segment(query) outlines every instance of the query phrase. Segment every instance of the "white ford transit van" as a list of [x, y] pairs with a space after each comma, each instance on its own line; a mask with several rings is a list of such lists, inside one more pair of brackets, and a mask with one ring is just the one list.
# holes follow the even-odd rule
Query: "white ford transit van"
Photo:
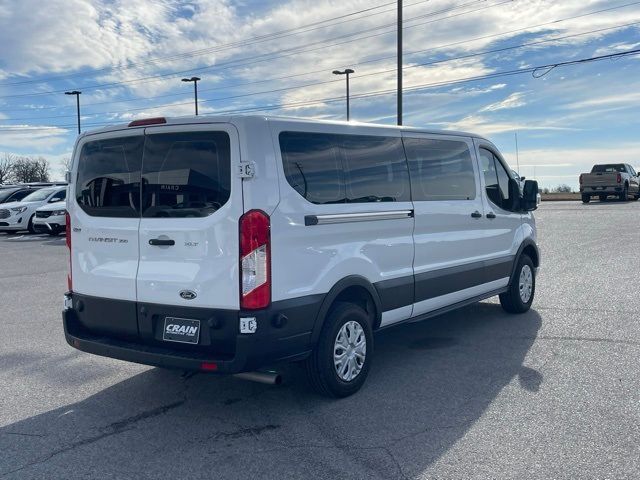
[[284, 361], [305, 361], [312, 384], [323, 394], [340, 397], [355, 393], [364, 382], [373, 361], [373, 331], [406, 321], [416, 321], [499, 294], [504, 309], [516, 313], [528, 311], [534, 297], [536, 272], [540, 261], [532, 212], [536, 207], [537, 183], [528, 180], [522, 190], [497, 149], [487, 140], [471, 134], [429, 131], [413, 128], [250, 116], [177, 119], [155, 118], [86, 133], [77, 138], [69, 180], [67, 240], [70, 252], [70, 274], [63, 315], [67, 343], [85, 352], [156, 366], [217, 373], [251, 372]]

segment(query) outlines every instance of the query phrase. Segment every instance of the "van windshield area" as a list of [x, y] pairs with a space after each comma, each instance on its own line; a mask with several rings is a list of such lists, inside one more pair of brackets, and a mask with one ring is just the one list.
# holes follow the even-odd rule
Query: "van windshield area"
[[595, 165], [592, 169], [591, 173], [625, 173], [625, 168], [624, 164], [606, 164], [604, 165]]
[[164, 133], [96, 141], [85, 144], [80, 156], [76, 186], [76, 198], [78, 203], [89, 215], [111, 217], [183, 218], [208, 216], [225, 204], [230, 196], [231, 169], [230, 148], [230, 138], [226, 132], [204, 132]]

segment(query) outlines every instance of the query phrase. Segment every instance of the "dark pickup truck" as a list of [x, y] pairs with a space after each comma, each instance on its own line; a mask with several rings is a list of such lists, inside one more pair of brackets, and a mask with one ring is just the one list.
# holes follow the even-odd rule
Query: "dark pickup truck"
[[588, 203], [592, 197], [597, 197], [602, 201], [606, 200], [608, 196], [615, 195], [620, 201], [626, 201], [630, 197], [636, 200], [640, 199], [640, 177], [631, 165], [625, 164], [598, 164], [593, 167], [590, 173], [584, 173], [580, 175], [580, 191], [583, 203]]

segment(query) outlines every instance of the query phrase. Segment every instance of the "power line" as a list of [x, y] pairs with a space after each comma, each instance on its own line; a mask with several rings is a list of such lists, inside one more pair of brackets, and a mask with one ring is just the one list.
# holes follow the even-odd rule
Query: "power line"
[[[124, 85], [148, 83], [164, 78], [176, 78], [188, 73], [198, 73], [209, 70], [223, 70], [244, 66], [317, 50], [323, 50], [328, 47], [341, 45], [357, 41], [395, 33], [395, 30], [374, 34], [337, 43], [325, 45], [337, 39], [350, 38], [361, 34], [394, 26], [396, 25], [393, 23], [367, 29], [356, 32], [335, 37], [331, 39], [314, 42], [304, 45], [248, 57], [208, 66], [153, 75], [136, 79], [80, 87], [83, 91], [99, 89], [109, 89]], [[473, 10], [441, 18], [404, 27], [405, 28], [412, 28], [480, 11], [510, 3], [516, 0], [504, 0], [500, 2]], [[0, 97], [0, 99], [34, 97], [58, 94], [65, 90], [52, 90], [43, 92], [6, 95]], [[487, 0], [476, 0], [466, 4], [455, 6], [450, 8], [408, 19], [404, 23], [414, 21], [418, 18], [423, 18], [427, 16], [433, 16], [448, 11], [452, 11], [476, 3], [484, 2]], [[305, 49], [310, 46], [317, 46], [317, 48]], [[254, 60], [250, 62], [242, 63], [246, 60]]]
[[[489, 38], [493, 38], [523, 31], [538, 28], [555, 24], [562, 22], [597, 14], [619, 9], [638, 4], [640, 1], [633, 2], [621, 5], [598, 10], [574, 16], [557, 19], [552, 21], [499, 33], [487, 35], [466, 40], [451, 43], [412, 52], [407, 52], [406, 55], [412, 55], [464, 44], [479, 40], [484, 40]], [[116, 103], [123, 103], [127, 101], [149, 100], [156, 98], [164, 98], [172, 96], [179, 96], [182, 94], [169, 94], [157, 96], [135, 99], [125, 99], [121, 101], [111, 102], [96, 102], [88, 104], [86, 106]], [[395, 58], [395, 54], [391, 56], [381, 57], [376, 59], [352, 63], [349, 65], [357, 66], [369, 63], [380, 61], [391, 58]], [[310, 74], [323, 72], [324, 70], [313, 71], [295, 75], [289, 75], [286, 77], [275, 78], [271, 80], [278, 80], [298, 76], [302, 76]], [[245, 65], [247, 64], [237, 64], [225, 67], [225, 63], [211, 68], [223, 70]], [[234, 84], [233, 87], [248, 85], [252, 84], [263, 83], [271, 79], [257, 81], [240, 84]], [[219, 86], [214, 89], [203, 89], [202, 92], [216, 90], [227, 87]], [[392, 33], [391, 31], [371, 36], [377, 36]], [[422, 24], [413, 25], [404, 28], [410, 28], [422, 25]], [[435, 20], [435, 21], [447, 19], [452, 16]], [[51, 108], [65, 108], [63, 107], [44, 107], [48, 109]], [[344, 44], [349, 42], [342, 42], [334, 45]], [[142, 110], [153, 107], [146, 107], [138, 110]], [[226, 63], [234, 63], [243, 59], [235, 61]], [[176, 104], [167, 104], [166, 106], [171, 106]], [[319, 47], [311, 50], [311, 51], [319, 49]], [[305, 52], [301, 51], [293, 54]], [[254, 63], [258, 62], [249, 62], [249, 64]], [[423, 23], [432, 23], [432, 21]], [[463, 12], [466, 14], [471, 12]], [[492, 5], [485, 8], [497, 5]], [[162, 106], [152, 108], [158, 108]]]
[[[555, 42], [577, 37], [616, 29], [625, 28], [635, 25], [640, 24], [640, 21], [573, 34], [562, 36], [484, 51], [471, 53], [464, 55], [405, 66], [403, 70], [440, 64], [508, 51], [542, 44]], [[201, 103], [216, 102], [258, 95], [263, 95], [304, 88], [311, 86], [327, 84], [336, 82], [338, 80], [329, 80], [263, 91], [255, 92], [202, 100]], [[191, 100], [179, 103], [175, 103], [126, 109], [128, 112], [133, 111], [139, 111], [169, 107], [188, 105], [192, 103]], [[395, 72], [396, 68], [361, 74], [353, 77], [359, 78]], [[111, 115], [117, 115], [123, 113], [114, 111], [88, 113], [84, 116]], [[38, 117], [38, 119], [71, 118], [75, 115], [55, 115], [46, 117]], [[31, 120], [33, 117], [25, 117], [21, 118], [5, 118], [0, 121], [14, 121]], [[200, 93], [208, 91], [217, 90], [225, 87], [219, 87], [212, 89], [201, 89]], [[146, 101], [150, 98], [159, 98], [162, 96], [145, 98]], [[102, 104], [110, 104], [115, 102], [102, 102]], [[88, 104], [84, 107], [92, 105]], [[241, 84], [235, 86], [241, 86]]]
[[[218, 45], [203, 49], [199, 49], [163, 57], [158, 57], [140, 62], [135, 62], [120, 66], [116, 65], [95, 69], [90, 72], [84, 73], [78, 73], [48, 77], [43, 79], [18, 81], [0, 84], [1, 87], [35, 83], [45, 83], [66, 78], [71, 78], [94, 75], [98, 73], [116, 70], [121, 71], [159, 62], [184, 58], [190, 56], [197, 56], [224, 50], [263, 41], [276, 39], [283, 35], [287, 36], [300, 33], [307, 33], [310, 31], [346, 23], [347, 21], [338, 22], [332, 21], [347, 18], [395, 4], [394, 1], [342, 15], [315, 22], [294, 28], [275, 32], [259, 36], [250, 37], [245, 39]], [[349, 21], [358, 20], [390, 12], [394, 10], [384, 10], [384, 11], [362, 16], [358, 18], [347, 20]], [[405, 6], [409, 7], [429, 2], [431, 0], [421, 0]], [[310, 30], [304, 30], [310, 27], [317, 27]], [[325, 23], [330, 23], [327, 25], [319, 26]]]
[[[495, 72], [489, 74], [472, 76], [454, 80], [422, 84], [404, 88], [405, 92], [417, 92], [427, 89], [455, 85], [483, 80], [533, 73], [537, 71], [594, 62], [640, 54], [640, 48], [626, 51], [603, 55], [524, 68]], [[223, 115], [254, 112], [266, 111], [297, 107], [312, 106], [317, 104], [339, 102], [344, 101], [344, 96], [317, 99], [261, 106], [250, 107], [239, 109], [222, 110], [214, 113], [218, 115]], [[73, 127], [73, 125], [52, 125], [44, 127], [33, 127], [15, 126], [0, 127], [0, 132], [11, 131], [26, 131], [47, 130]], [[352, 98], [368, 98], [387, 95], [396, 93], [395, 88], [352, 95]], [[100, 126], [112, 124], [112, 122], [95, 122], [86, 125], [91, 126]]]

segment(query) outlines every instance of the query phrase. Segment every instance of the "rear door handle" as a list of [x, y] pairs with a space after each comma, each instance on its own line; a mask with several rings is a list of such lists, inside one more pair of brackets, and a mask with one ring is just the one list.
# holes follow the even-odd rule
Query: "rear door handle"
[[472, 219], [473, 218], [481, 218], [482, 216], [482, 214], [478, 211], [476, 211], [471, 214]]
[[489, 219], [495, 219], [496, 217], [495, 213], [491, 212], [490, 212], [485, 216]]
[[149, 245], [156, 246], [171, 246], [175, 245], [175, 241], [171, 239], [161, 239], [158, 238], [154, 239], [150, 239], [149, 241]]

